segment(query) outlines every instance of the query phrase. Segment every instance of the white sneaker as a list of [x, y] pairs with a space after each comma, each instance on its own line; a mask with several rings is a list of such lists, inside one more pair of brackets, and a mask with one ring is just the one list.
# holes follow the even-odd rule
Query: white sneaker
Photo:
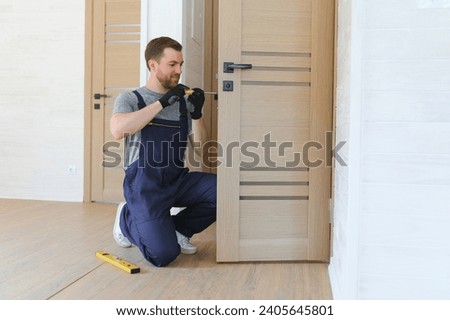
[[113, 236], [115, 240], [118, 245], [125, 248], [127, 247], [131, 247], [132, 244], [123, 234], [120, 227], [120, 219], [124, 205], [127, 203], [125, 202], [121, 202], [118, 206], [115, 219], [113, 230]]
[[197, 247], [196, 247], [189, 242], [190, 240], [191, 239], [187, 237], [176, 231], [176, 234], [178, 242], [181, 248], [181, 253], [186, 254], [195, 254], [197, 251]]

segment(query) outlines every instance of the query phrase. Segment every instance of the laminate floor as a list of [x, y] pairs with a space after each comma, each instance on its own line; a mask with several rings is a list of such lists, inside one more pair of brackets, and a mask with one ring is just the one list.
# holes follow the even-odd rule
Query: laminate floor
[[[332, 299], [328, 275], [328, 265], [319, 263], [280, 262], [230, 263], [216, 263], [215, 224], [191, 240], [198, 248], [198, 253], [194, 255], [181, 255], [166, 268], [157, 268], [145, 261], [137, 248], [120, 248], [112, 239], [112, 227], [117, 205], [92, 203], [76, 203], [12, 200], [0, 199], [0, 243], [2, 262], [0, 266], [0, 299], [69, 299], [82, 300], [95, 299], [144, 300], [173, 299], [226, 300], [230, 299], [245, 300], [249, 299], [274, 300]], [[136, 264], [142, 269], [139, 274], [129, 274], [97, 258], [94, 252], [103, 250]]]

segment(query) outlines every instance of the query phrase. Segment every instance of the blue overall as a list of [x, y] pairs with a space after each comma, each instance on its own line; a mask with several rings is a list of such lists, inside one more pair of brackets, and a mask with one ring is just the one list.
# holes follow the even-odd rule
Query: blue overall
[[[184, 154], [187, 146], [188, 130], [188, 123], [186, 103], [184, 99], [180, 99], [179, 110], [181, 115], [179, 121], [172, 121], [154, 118], [151, 123], [141, 130], [141, 143], [139, 151], [139, 159], [131, 164], [126, 170], [124, 182], [124, 194], [126, 201], [121, 217], [120, 226], [124, 236], [137, 246], [147, 260], [156, 266], [166, 266], [180, 254], [180, 250], [175, 231], [189, 237], [204, 230], [216, 220], [216, 176], [212, 174], [199, 172], [190, 172], [184, 165]], [[174, 216], [169, 213], [172, 207], [187, 207], [182, 211]], [[133, 91], [138, 98], [140, 109], [146, 106], [142, 97], [137, 91]]]

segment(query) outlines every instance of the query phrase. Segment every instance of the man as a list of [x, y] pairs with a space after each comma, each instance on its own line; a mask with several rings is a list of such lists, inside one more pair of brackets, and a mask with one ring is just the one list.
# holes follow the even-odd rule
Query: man
[[[204, 230], [216, 220], [216, 175], [199, 172], [190, 172], [184, 165], [184, 156], [189, 132], [191, 141], [204, 142], [206, 138], [206, 131], [202, 116], [202, 110], [204, 102], [204, 92], [198, 88], [192, 89], [192, 94], [186, 96], [186, 86], [178, 83], [181, 75], [183, 62], [182, 47], [177, 41], [167, 37], [160, 37], [149, 42], [145, 51], [145, 59], [150, 72], [150, 76], [146, 85], [134, 91], [119, 95], [116, 100], [110, 126], [114, 138], [118, 140], [125, 137], [125, 167], [124, 192], [126, 203], [121, 203], [117, 210], [113, 233], [116, 242], [123, 247], [129, 247], [133, 243], [138, 247], [146, 259], [156, 266], [165, 266], [175, 259], [180, 253], [194, 254], [198, 249], [188, 241], [193, 235]], [[175, 216], [170, 214], [171, 207], [187, 207]]]

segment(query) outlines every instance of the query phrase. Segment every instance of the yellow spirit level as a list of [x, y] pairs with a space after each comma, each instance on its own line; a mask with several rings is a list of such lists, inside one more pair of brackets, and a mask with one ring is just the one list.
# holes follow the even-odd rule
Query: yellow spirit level
[[121, 269], [131, 274], [139, 273], [141, 269], [137, 266], [127, 261], [117, 257], [104, 251], [97, 251], [96, 254], [97, 257]]

